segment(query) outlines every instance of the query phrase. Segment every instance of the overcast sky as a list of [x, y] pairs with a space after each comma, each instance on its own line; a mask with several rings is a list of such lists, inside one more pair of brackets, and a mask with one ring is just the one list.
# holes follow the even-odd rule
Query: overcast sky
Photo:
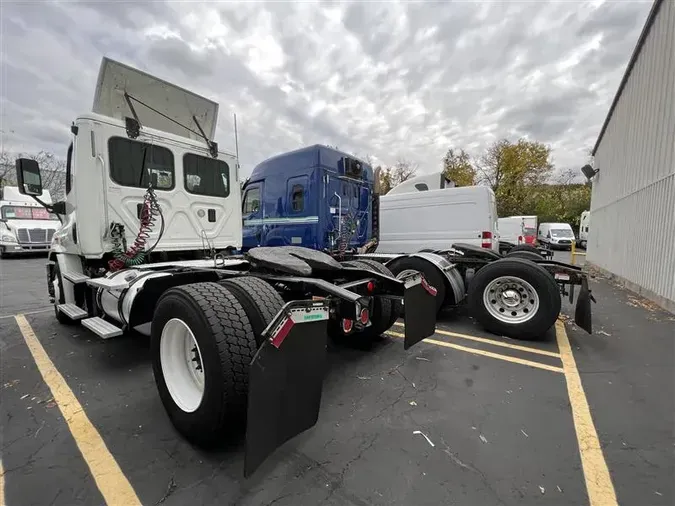
[[224, 149], [234, 149], [232, 112], [238, 113], [241, 164], [246, 175], [255, 164], [272, 155], [314, 143], [337, 145], [340, 149], [393, 165], [400, 157], [418, 162], [422, 172], [436, 171], [447, 148], [464, 148], [475, 155], [495, 139], [525, 136], [551, 145], [558, 168], [581, 166], [594, 143], [651, 5], [651, 1], [561, 2], [432, 2], [418, 3], [352, 2], [194, 3], [160, 2], [2, 2], [2, 138], [5, 149], [32, 151], [43, 149], [64, 156], [71, 122], [78, 113], [90, 111], [101, 56], [106, 55], [204, 95], [221, 103], [217, 140]]

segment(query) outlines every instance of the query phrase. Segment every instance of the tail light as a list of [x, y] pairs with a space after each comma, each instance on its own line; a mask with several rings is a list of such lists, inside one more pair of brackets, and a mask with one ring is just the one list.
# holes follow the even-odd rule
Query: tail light
[[483, 231], [481, 235], [481, 247], [489, 249], [493, 248], [492, 247], [492, 232], [488, 231]]
[[347, 319], [343, 319], [342, 322], [342, 328], [344, 333], [347, 334], [352, 331], [353, 325], [353, 320]]
[[369, 319], [369, 312], [367, 308], [365, 308], [361, 310], [360, 315], [360, 322], [364, 325], [368, 323]]
[[518, 244], [522, 244], [523, 242], [523, 236], [518, 236]]

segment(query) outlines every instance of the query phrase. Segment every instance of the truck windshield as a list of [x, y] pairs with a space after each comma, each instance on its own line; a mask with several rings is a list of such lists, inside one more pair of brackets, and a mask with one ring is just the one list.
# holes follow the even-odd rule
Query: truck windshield
[[30, 220], [58, 220], [57, 216], [49, 212], [45, 209], [41, 207], [15, 206], [2, 206], [2, 218], [9, 220], [13, 219]]
[[573, 237], [573, 233], [571, 230], [567, 229], [551, 229], [551, 237], [568, 238]]

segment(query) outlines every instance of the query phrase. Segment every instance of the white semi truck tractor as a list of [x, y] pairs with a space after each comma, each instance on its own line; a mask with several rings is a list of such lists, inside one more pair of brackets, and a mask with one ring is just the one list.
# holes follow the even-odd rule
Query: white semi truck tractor
[[373, 342], [395, 323], [395, 308], [405, 305], [405, 349], [433, 334], [435, 327], [435, 290], [419, 272], [397, 279], [387, 270], [342, 265], [324, 253], [300, 247], [254, 248], [241, 256], [242, 223], [238, 157], [219, 149], [214, 140], [219, 104], [184, 89], [104, 57], [100, 70], [92, 112], [80, 115], [73, 121], [67, 156], [65, 200], [51, 204], [44, 201], [39, 164], [31, 159], [16, 160], [19, 193], [35, 199], [64, 222], [53, 235], [47, 266], [47, 287], [59, 323], [82, 325], [105, 340], [130, 331], [149, 335], [154, 376], [162, 403], [176, 429], [191, 442], [208, 447], [245, 429], [246, 443], [245, 475], [251, 474], [266, 457], [285, 441], [314, 425], [318, 419], [328, 334]]

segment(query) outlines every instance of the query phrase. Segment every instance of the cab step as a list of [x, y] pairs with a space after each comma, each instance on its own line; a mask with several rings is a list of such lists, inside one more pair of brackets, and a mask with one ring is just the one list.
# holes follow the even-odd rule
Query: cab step
[[93, 318], [88, 318], [81, 321], [82, 325], [96, 334], [103, 339], [107, 339], [119, 336], [123, 334], [123, 330], [115, 325], [110, 323], [99, 317], [91, 317]]
[[80, 320], [88, 316], [88, 312], [74, 304], [70, 303], [60, 304], [56, 307], [60, 312], [64, 314], [73, 320]]
[[82, 273], [74, 272], [66, 272], [62, 274], [63, 278], [64, 278], [74, 284], [80, 284], [85, 282], [91, 278], [87, 275]]

